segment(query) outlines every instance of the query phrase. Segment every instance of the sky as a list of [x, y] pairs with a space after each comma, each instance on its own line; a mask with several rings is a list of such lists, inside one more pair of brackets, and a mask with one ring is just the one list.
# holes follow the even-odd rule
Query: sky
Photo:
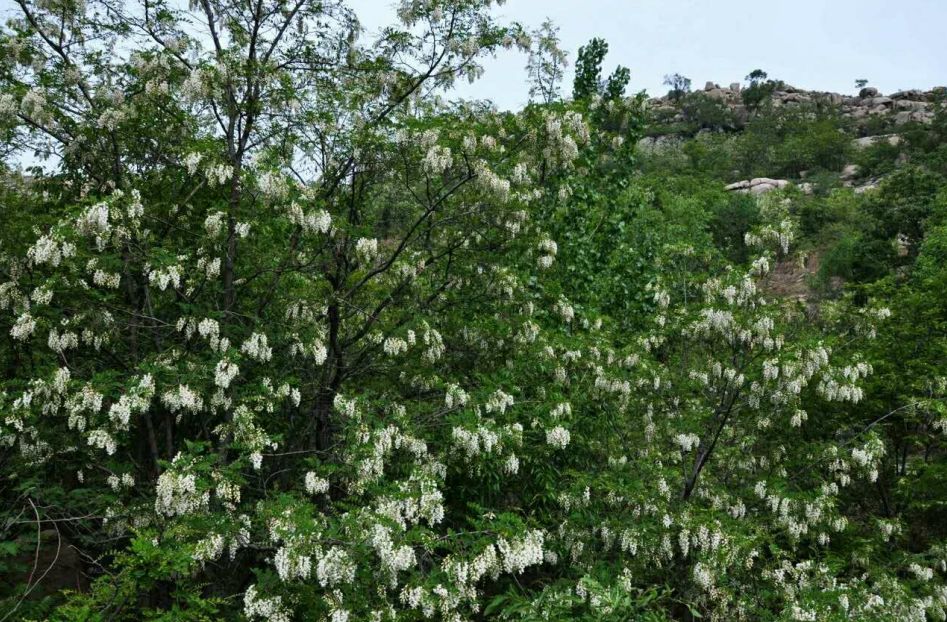
[[[562, 45], [574, 62], [578, 48], [593, 37], [604, 37], [610, 48], [603, 67], [606, 74], [619, 63], [631, 68], [630, 92], [646, 89], [650, 95], [663, 95], [668, 89], [662, 84], [665, 74], [679, 73], [692, 79], [695, 90], [710, 80], [724, 86], [743, 79], [752, 69], [761, 68], [772, 77], [801, 88], [852, 94], [855, 80], [863, 77], [883, 93], [912, 88], [926, 89], [947, 84], [947, 0], [510, 0], [494, 13], [529, 27], [538, 26], [547, 17], [559, 26]], [[524, 55], [508, 51], [487, 63], [484, 77], [473, 85], [465, 85], [457, 90], [460, 96], [492, 99], [501, 109], [515, 109], [528, 101]], [[394, 20], [392, 0], [349, 0], [365, 27], [370, 31]], [[565, 92], [571, 91], [571, 72], [565, 79]]]

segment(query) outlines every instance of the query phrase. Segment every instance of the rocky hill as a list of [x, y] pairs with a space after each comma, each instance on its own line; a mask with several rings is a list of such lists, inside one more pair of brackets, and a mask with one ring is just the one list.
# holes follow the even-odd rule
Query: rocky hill
[[[664, 96], [647, 100], [650, 119], [646, 134], [638, 143], [640, 153], [653, 153], [680, 148], [694, 137], [723, 135], [739, 137], [746, 132], [770, 132], [764, 140], [771, 148], [788, 150], [787, 136], [781, 135], [788, 121], [804, 133], [811, 133], [816, 126], [804, 119], [831, 118], [820, 137], [796, 138], [796, 148], [802, 152], [810, 148], [832, 156], [833, 164], [817, 163], [814, 168], [830, 172], [841, 185], [853, 187], [859, 193], [876, 187], [883, 172], [871, 171], [858, 164], [866, 150], [882, 146], [891, 151], [899, 164], [908, 160], [905, 150], [905, 135], [913, 128], [930, 128], [937, 118], [937, 111], [947, 96], [947, 87], [900, 91], [886, 95], [871, 87], [862, 88], [857, 95], [805, 90], [774, 80], [756, 80], [746, 87], [737, 82], [725, 87], [708, 81], [703, 90], [691, 92], [673, 91]], [[814, 188], [808, 178], [812, 170], [807, 166], [784, 166], [779, 170], [764, 167], [734, 166], [732, 171], [724, 175], [727, 190], [738, 193], [761, 194], [795, 185], [806, 194]], [[764, 154], [752, 149], [765, 149], [762, 142], [750, 148], [755, 160]]]
[[[843, 116], [855, 120], [867, 120], [873, 117], [886, 117], [897, 127], [911, 122], [930, 123], [933, 119], [935, 102], [947, 93], [947, 87], [936, 87], [927, 91], [917, 90], [898, 91], [885, 96], [873, 87], [863, 88], [856, 96], [836, 93], [804, 90], [775, 80], [767, 97], [774, 107], [819, 103], [837, 106]], [[750, 114], [743, 96], [744, 87], [739, 82], [731, 83], [727, 88], [708, 81], [703, 90], [688, 94], [688, 98], [703, 97], [721, 103], [729, 109], [737, 123], [745, 123]], [[648, 100], [649, 108], [660, 118], [673, 122], [687, 121], [687, 115], [681, 104], [687, 100], [672, 94]]]

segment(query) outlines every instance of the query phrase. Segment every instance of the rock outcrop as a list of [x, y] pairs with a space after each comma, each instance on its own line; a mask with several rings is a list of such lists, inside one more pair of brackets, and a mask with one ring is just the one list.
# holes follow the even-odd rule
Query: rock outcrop
[[[857, 96], [844, 95], [836, 93], [803, 90], [778, 82], [771, 96], [772, 105], [776, 107], [822, 102], [837, 106], [843, 116], [866, 122], [875, 117], [888, 116], [896, 127], [911, 122], [930, 123], [934, 116], [934, 103], [939, 95], [947, 94], [947, 87], [937, 87], [928, 91], [916, 90], [899, 91], [885, 96], [875, 88], [868, 87], [861, 90]], [[701, 93], [708, 98], [721, 102], [729, 108], [737, 120], [745, 120], [748, 116], [741, 94], [740, 83], [734, 83], [726, 87], [708, 81]], [[686, 119], [677, 102], [667, 96], [649, 99], [649, 107], [671, 121], [682, 121]]]
[[725, 190], [740, 193], [757, 195], [764, 194], [779, 189], [786, 188], [791, 182], [781, 179], [759, 178], [741, 181], [730, 184], [725, 187]]

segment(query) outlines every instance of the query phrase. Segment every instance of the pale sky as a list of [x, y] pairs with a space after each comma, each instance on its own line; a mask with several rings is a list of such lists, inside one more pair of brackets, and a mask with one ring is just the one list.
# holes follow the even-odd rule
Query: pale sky
[[[947, 0], [509, 0], [496, 14], [535, 27], [549, 16], [559, 27], [563, 47], [569, 51], [570, 65], [579, 47], [595, 36], [605, 38], [611, 48], [605, 60], [606, 74], [618, 63], [631, 68], [630, 93], [645, 89], [652, 95], [663, 95], [668, 89], [662, 85], [664, 75], [677, 72], [692, 79], [694, 89], [711, 80], [724, 86], [741, 79], [756, 67], [800, 88], [847, 93], [855, 92], [854, 81], [863, 77], [883, 92], [947, 85]], [[458, 92], [465, 97], [491, 98], [502, 108], [516, 108], [526, 102], [525, 57], [512, 51], [487, 64], [485, 76], [473, 86], [464, 85]], [[393, 0], [349, 0], [365, 26], [371, 29], [392, 21]], [[564, 92], [571, 92], [571, 73], [566, 78]]]
[[[694, 90], [711, 81], [727, 86], [757, 68], [800, 88], [847, 93], [855, 92], [854, 81], [863, 77], [884, 93], [911, 88], [928, 88], [947, 85], [947, 0], [511, 0], [494, 11], [499, 18], [519, 22], [529, 29], [539, 26], [547, 17], [560, 27], [561, 46], [569, 52], [570, 67], [563, 84], [563, 94], [571, 93], [572, 68], [578, 48], [593, 37], [603, 37], [611, 46], [604, 67], [606, 75], [619, 63], [631, 68], [630, 94], [644, 89], [651, 95], [663, 95], [668, 89], [662, 84], [665, 74], [679, 73], [692, 79]], [[461, 84], [456, 91], [459, 96], [492, 99], [502, 109], [516, 109], [528, 101], [524, 54], [509, 50], [487, 61], [485, 76], [473, 85]], [[369, 32], [394, 21], [395, 0], [347, 0]], [[0, 17], [5, 18], [17, 12], [13, 0], [0, 0]]]

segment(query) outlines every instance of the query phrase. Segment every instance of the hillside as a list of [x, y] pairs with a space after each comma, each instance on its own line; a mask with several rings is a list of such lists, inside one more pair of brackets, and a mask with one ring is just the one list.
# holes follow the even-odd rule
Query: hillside
[[[150, 622], [480, 622], [695, 622], [924, 622], [947, 619], [947, 126], [943, 88], [883, 95], [864, 85], [857, 97], [802, 91], [755, 70], [741, 85], [691, 92], [686, 78], [671, 76], [672, 92], [658, 100], [628, 93], [633, 71], [606, 67], [607, 42], [594, 38], [578, 51], [571, 90], [562, 85], [566, 58], [550, 21], [531, 31], [499, 18], [490, 0], [405, 1], [390, 27], [367, 34], [347, 3], [208, 0], [187, 3], [17, 2], [16, 17], [0, 28], [0, 504], [0, 621]], [[451, 97], [456, 81], [479, 79], [487, 61], [514, 47], [526, 54], [530, 103], [517, 111]]]

